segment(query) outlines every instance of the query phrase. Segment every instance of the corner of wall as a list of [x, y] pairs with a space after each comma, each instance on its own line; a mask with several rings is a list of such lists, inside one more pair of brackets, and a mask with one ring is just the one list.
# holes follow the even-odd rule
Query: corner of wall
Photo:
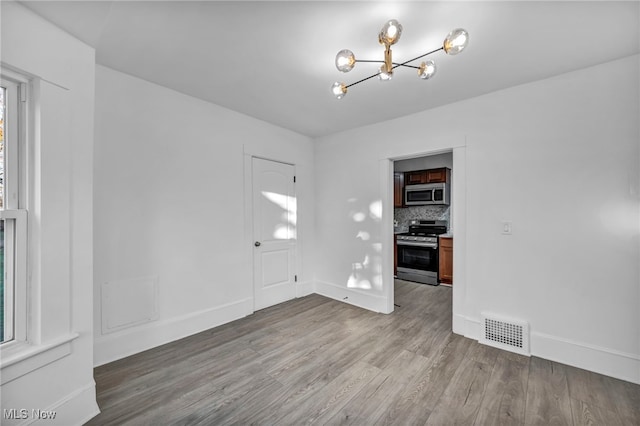
[[324, 281], [316, 281], [316, 293], [323, 296], [359, 307], [376, 312], [383, 313], [386, 311], [387, 305], [387, 299], [382, 296], [374, 295], [361, 291], [355, 289], [351, 289]]

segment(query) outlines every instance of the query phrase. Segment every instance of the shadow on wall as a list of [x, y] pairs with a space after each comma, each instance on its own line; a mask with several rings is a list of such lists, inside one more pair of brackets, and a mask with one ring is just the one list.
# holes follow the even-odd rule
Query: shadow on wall
[[379, 228], [373, 224], [381, 222], [382, 214], [382, 204], [381, 200], [377, 200], [370, 203], [362, 202], [355, 198], [352, 198], [347, 201], [352, 205], [349, 211], [349, 219], [354, 222], [356, 230], [354, 237], [359, 241], [353, 250], [354, 256], [358, 261], [352, 263], [351, 272], [347, 279], [347, 287], [353, 289], [382, 291], [381, 251], [382, 245], [379, 236], [372, 238], [371, 230]]

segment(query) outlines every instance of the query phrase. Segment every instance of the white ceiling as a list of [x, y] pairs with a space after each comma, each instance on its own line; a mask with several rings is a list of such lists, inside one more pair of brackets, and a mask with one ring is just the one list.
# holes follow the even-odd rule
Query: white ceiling
[[[316, 137], [409, 114], [516, 85], [639, 53], [639, 1], [615, 2], [458, 2], [284, 1], [232, 2], [210, 1], [22, 1], [27, 7], [95, 48], [98, 63], [312, 137]], [[396, 18], [404, 27], [401, 40], [393, 47], [394, 61], [401, 62], [440, 47], [446, 34], [454, 28], [463, 27], [471, 34], [468, 49], [456, 56], [447, 56], [442, 51], [430, 56], [438, 65], [437, 76], [427, 81], [420, 80], [414, 69], [398, 68], [391, 82], [383, 82], [373, 79], [350, 88], [344, 99], [336, 100], [329, 89], [335, 81], [351, 83], [374, 73], [376, 64], [360, 63], [348, 74], [339, 73], [334, 66], [335, 53], [344, 48], [352, 50], [358, 59], [382, 59], [384, 49], [378, 44], [377, 35], [385, 20]]]

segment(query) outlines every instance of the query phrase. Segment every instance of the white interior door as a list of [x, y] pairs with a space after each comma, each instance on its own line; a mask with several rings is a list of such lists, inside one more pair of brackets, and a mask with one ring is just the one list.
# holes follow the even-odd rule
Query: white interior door
[[294, 166], [287, 164], [256, 158], [252, 158], [252, 165], [254, 257], [254, 296], [255, 310], [264, 308], [294, 298], [296, 293], [295, 284], [296, 218], [297, 220], [296, 207]]

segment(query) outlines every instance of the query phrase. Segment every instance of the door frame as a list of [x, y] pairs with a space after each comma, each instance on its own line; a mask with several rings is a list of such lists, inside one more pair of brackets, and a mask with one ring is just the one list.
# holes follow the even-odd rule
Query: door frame
[[[243, 154], [244, 174], [243, 190], [244, 194], [244, 230], [243, 243], [245, 247], [245, 261], [247, 266], [241, 274], [241, 278], [240, 282], [245, 292], [246, 298], [251, 300], [251, 313], [256, 312], [254, 284], [255, 286], [254, 267], [254, 258], [255, 252], [254, 248], [253, 197], [253, 168], [252, 166], [254, 158], [290, 165], [294, 167], [294, 175], [298, 174], [296, 164], [286, 160], [260, 155], [254, 154], [245, 150]], [[300, 238], [299, 226], [300, 218], [298, 209], [296, 220], [296, 245], [294, 253], [294, 266], [296, 275], [300, 276], [301, 267]], [[296, 291], [296, 297], [300, 297], [300, 292], [299, 287], [300, 281], [294, 283]], [[294, 193], [297, 199], [297, 187], [294, 185]]]
[[457, 334], [468, 335], [473, 324], [469, 324], [467, 317], [466, 301], [467, 287], [467, 225], [466, 168], [466, 143], [457, 146], [447, 147], [426, 151], [406, 153], [402, 155], [392, 156], [379, 160], [380, 184], [383, 216], [382, 220], [381, 239], [388, 243], [383, 245], [382, 254], [382, 266], [383, 282], [390, 284], [384, 286], [384, 293], [387, 303], [385, 313], [392, 313], [394, 308], [393, 246], [394, 233], [393, 228], [393, 187], [393, 161], [440, 154], [447, 152], [453, 152], [452, 187], [452, 203], [453, 207], [450, 213], [454, 236], [453, 273], [455, 279], [452, 289], [452, 331]]

